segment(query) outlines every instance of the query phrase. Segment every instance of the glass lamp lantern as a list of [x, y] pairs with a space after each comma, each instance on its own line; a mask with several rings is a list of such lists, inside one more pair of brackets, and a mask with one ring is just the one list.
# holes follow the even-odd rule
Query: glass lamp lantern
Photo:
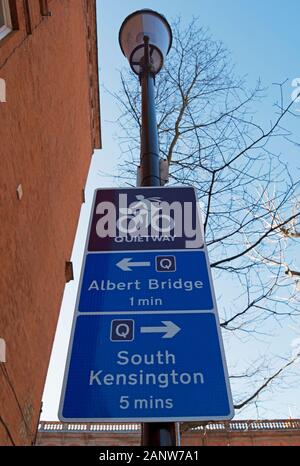
[[172, 45], [172, 31], [170, 26], [166, 19], [161, 14], [149, 9], [143, 9], [135, 12], [130, 15], [124, 20], [119, 33], [119, 41], [121, 49], [123, 53], [129, 61], [131, 68], [135, 74], [140, 75], [143, 68], [144, 51], [145, 43], [144, 38], [147, 37], [149, 42], [151, 69], [152, 74], [155, 75], [161, 70], [164, 60]]

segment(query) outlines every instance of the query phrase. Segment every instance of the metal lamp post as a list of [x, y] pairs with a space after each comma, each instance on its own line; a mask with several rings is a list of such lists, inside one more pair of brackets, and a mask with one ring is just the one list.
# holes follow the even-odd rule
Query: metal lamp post
[[[158, 13], [149, 9], [143, 9], [133, 13], [124, 20], [119, 33], [119, 41], [122, 52], [127, 58], [134, 73], [139, 76], [142, 92], [142, 120], [141, 139], [140, 186], [161, 186], [160, 168], [159, 147], [154, 95], [155, 77], [161, 69], [172, 44], [172, 30], [166, 19]], [[176, 431], [174, 423], [157, 423], [144, 423], [142, 427], [142, 444], [149, 446], [171, 446], [176, 445]]]
[[155, 11], [148, 9], [144, 9], [135, 12], [128, 16], [124, 21], [121, 27], [119, 35], [119, 41], [122, 52], [127, 58], [134, 73], [138, 75], [140, 80], [142, 91], [142, 119], [141, 142], [141, 161], [140, 165], [141, 175], [141, 186], [160, 186], [161, 182], [160, 178], [159, 149], [154, 93], [155, 77], [159, 72], [163, 66], [164, 60], [170, 49], [172, 44], [172, 31], [170, 25], [164, 17]]

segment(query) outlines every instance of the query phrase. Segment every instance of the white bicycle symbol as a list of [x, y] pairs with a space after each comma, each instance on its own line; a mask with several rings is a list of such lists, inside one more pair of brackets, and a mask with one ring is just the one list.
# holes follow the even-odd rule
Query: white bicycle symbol
[[128, 209], [121, 209], [122, 216], [118, 220], [117, 225], [120, 232], [134, 236], [140, 236], [142, 233], [147, 235], [147, 230], [151, 225], [151, 230], [160, 233], [170, 232], [171, 228], [173, 228], [173, 219], [169, 216], [160, 213], [160, 208], [161, 198], [157, 197], [146, 198], [142, 195], [137, 195], [136, 197], [137, 201], [131, 204]]

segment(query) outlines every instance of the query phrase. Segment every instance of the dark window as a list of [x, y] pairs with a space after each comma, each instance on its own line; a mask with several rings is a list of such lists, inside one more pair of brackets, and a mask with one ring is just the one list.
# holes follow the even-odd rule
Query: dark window
[[12, 26], [12, 22], [10, 4], [9, 0], [0, 0], [0, 40], [4, 38], [5, 36], [11, 32], [13, 28]]
[[40, 12], [42, 16], [50, 16], [50, 13], [48, 4], [48, 0], [40, 0]]

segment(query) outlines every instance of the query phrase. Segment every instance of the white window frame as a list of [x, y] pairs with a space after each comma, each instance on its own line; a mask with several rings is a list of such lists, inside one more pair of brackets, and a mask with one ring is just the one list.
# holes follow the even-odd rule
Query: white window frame
[[0, 27], [0, 40], [7, 36], [12, 30], [12, 24], [11, 13], [10, 9], [9, 0], [0, 0], [4, 15], [4, 20], [5, 24], [1, 26]]

